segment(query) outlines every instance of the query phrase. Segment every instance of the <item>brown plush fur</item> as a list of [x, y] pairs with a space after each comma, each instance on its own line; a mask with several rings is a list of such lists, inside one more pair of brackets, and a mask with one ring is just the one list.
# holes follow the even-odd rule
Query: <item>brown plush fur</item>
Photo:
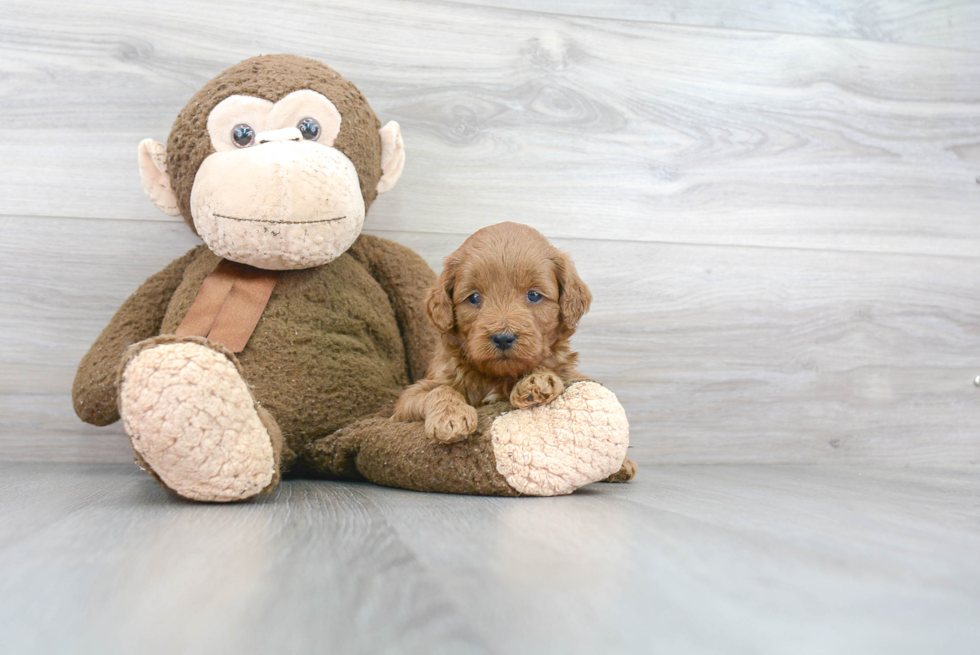
[[[460, 248], [446, 258], [444, 270], [426, 299], [427, 314], [442, 337], [426, 378], [404, 391], [395, 408], [396, 421], [425, 420], [428, 436], [449, 443], [471, 434], [477, 428], [475, 408], [489, 401], [508, 399], [516, 409], [549, 402], [561, 394], [567, 383], [584, 378], [575, 368], [579, 356], [569, 347], [569, 339], [591, 304], [591, 293], [579, 277], [568, 255], [553, 247], [539, 232], [528, 226], [508, 222], [484, 228], [468, 238]], [[516, 339], [504, 350], [493, 342], [504, 334]], [[541, 299], [532, 303], [527, 295], [537, 293]]]
[[367, 479], [376, 484], [420, 491], [464, 494], [514, 496], [519, 495], [498, 472], [491, 439], [491, 423], [510, 407], [506, 402], [482, 407], [478, 411], [478, 428], [475, 434], [464, 442], [450, 443], [435, 443], [423, 433], [420, 423], [393, 422], [389, 419], [391, 407], [377, 416], [365, 418], [311, 445], [305, 460], [314, 470], [345, 479]]
[[[423, 293], [436, 276], [422, 259], [405, 247], [377, 237], [362, 235], [349, 252], [327, 265], [309, 269], [283, 272], [258, 325], [244, 350], [235, 357], [258, 402], [273, 414], [290, 449], [300, 454], [312, 440], [332, 432], [394, 400], [416, 372], [423, 371], [435, 338], [424, 318]], [[103, 426], [118, 420], [116, 374], [127, 346], [160, 335], [173, 334], [192, 304], [202, 283], [221, 260], [204, 246], [199, 246], [147, 281], [119, 310], [81, 363], [73, 389], [76, 411], [83, 420]], [[388, 296], [385, 286], [400, 291]]]

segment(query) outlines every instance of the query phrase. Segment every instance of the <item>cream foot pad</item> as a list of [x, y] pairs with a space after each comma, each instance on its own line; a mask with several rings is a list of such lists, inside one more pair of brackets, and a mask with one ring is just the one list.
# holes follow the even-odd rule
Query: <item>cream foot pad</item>
[[250, 391], [234, 365], [226, 356], [199, 343], [178, 342], [154, 346], [141, 351], [127, 363], [120, 380], [120, 411], [126, 431], [136, 451], [168, 487], [183, 497], [203, 501], [231, 501], [252, 497], [272, 484], [275, 473], [273, 449], [269, 434], [259, 417]]
[[516, 491], [526, 495], [547, 496], [567, 494], [584, 485], [604, 479], [618, 472], [626, 456], [629, 438], [629, 427], [625, 412], [613, 393], [597, 383], [581, 382], [571, 386], [553, 402], [547, 405], [512, 411], [497, 418], [490, 429], [497, 470]]

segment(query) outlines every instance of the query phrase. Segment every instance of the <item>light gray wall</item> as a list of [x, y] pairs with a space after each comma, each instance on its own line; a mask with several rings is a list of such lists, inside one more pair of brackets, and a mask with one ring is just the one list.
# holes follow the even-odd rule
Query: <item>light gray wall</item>
[[376, 0], [371, 2], [85, 2], [7, 0], [0, 15], [0, 458], [119, 462], [131, 458], [121, 429], [84, 426], [72, 414], [69, 392], [76, 363], [122, 301], [142, 280], [197, 243], [181, 221], [162, 215], [142, 196], [135, 147], [144, 136], [164, 141], [174, 116], [196, 89], [223, 68], [257, 53], [291, 52], [324, 60], [358, 84], [382, 120], [400, 121], [408, 151], [407, 169], [397, 188], [373, 206], [366, 230], [415, 247], [434, 266], [476, 228], [506, 219], [530, 223], [572, 253], [596, 298], [576, 340], [586, 370], [619, 394], [632, 422], [633, 457], [641, 462], [858, 462], [892, 464], [980, 464], [980, 391], [972, 385], [980, 359], [980, 3], [960, 2], [554, 2]]

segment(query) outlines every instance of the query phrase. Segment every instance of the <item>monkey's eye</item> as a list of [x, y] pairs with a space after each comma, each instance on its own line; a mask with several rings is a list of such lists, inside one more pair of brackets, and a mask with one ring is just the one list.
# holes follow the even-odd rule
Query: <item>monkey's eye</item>
[[316, 119], [309, 117], [300, 120], [297, 126], [305, 140], [316, 140], [320, 134], [320, 125]]
[[482, 303], [482, 296], [478, 293], [473, 293], [465, 299], [470, 304], [475, 307], [479, 307]]
[[532, 290], [526, 294], [527, 301], [532, 304], [536, 304], [540, 303], [543, 298], [542, 294], [536, 291]]
[[252, 127], [246, 124], [239, 124], [234, 127], [232, 131], [232, 138], [236, 146], [240, 148], [244, 148], [253, 144], [255, 140], [255, 133]]

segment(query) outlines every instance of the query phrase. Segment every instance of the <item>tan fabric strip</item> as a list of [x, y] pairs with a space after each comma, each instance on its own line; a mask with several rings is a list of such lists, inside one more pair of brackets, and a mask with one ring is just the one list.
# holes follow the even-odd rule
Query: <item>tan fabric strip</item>
[[231, 351], [237, 353], [244, 349], [266, 307], [278, 280], [279, 272], [260, 269], [249, 266], [241, 265], [241, 269], [207, 336], [210, 340], [223, 345]]
[[235, 281], [239, 276], [242, 265], [222, 259], [217, 266], [204, 281], [189, 311], [175, 332], [179, 336], [197, 336], [206, 337], [211, 330], [221, 308], [231, 291]]

